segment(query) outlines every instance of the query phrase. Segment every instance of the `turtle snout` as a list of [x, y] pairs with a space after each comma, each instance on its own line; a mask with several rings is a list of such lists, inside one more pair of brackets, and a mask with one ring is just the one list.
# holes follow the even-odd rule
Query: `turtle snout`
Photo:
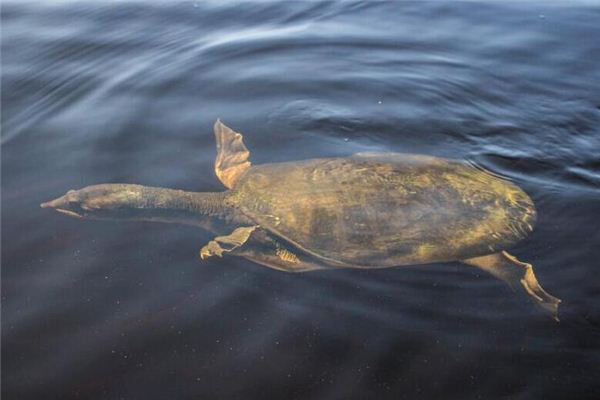
[[41, 208], [58, 208], [66, 206], [69, 203], [65, 196], [62, 196], [50, 201], [39, 204]]
[[53, 200], [39, 204], [41, 208], [52, 208], [59, 212], [69, 215], [79, 217], [81, 216], [81, 202], [78, 193], [74, 190], [70, 190], [64, 195]]

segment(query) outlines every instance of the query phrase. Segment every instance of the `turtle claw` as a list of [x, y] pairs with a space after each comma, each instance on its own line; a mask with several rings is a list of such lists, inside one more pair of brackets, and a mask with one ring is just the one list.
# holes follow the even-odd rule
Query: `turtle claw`
[[200, 258], [203, 260], [215, 255], [221, 257], [224, 250], [220, 247], [218, 243], [213, 240], [214, 241], [211, 241], [201, 249], [200, 254]]
[[203, 260], [209, 258], [211, 255], [210, 251], [205, 247], [202, 248], [199, 254], [201, 259]]

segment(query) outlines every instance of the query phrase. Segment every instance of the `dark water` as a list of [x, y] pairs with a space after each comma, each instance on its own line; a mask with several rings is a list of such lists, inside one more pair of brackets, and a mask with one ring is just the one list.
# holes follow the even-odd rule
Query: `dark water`
[[[599, 399], [600, 395], [600, 9], [597, 4], [352, 3], [288, 2], [259, 4], [215, 2], [4, 2], [2, 9], [2, 399], [283, 398], [376, 399]], [[223, 190], [213, 173], [215, 148], [211, 125], [219, 117], [244, 134], [255, 163], [350, 154], [364, 150], [414, 152], [468, 160], [516, 182], [534, 198], [539, 214], [535, 234], [510, 251], [534, 265], [543, 287], [564, 301], [558, 324], [510, 293], [500, 282], [472, 268], [455, 263], [367, 271], [339, 270], [287, 275], [234, 257], [200, 262], [197, 251], [212, 237], [205, 231], [181, 226], [82, 221], [40, 209], [38, 204], [70, 189], [103, 182], [123, 182], [205, 191]]]

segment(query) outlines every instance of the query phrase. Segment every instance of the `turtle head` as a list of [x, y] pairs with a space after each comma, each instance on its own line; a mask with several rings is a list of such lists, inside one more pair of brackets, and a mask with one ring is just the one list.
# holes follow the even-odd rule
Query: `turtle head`
[[100, 184], [86, 187], [78, 190], [70, 190], [64, 195], [53, 200], [41, 204], [41, 208], [52, 208], [57, 211], [73, 217], [93, 219], [124, 219], [133, 210], [140, 208], [143, 202], [142, 186], [138, 185], [122, 184]]
[[76, 190], [71, 190], [62, 196], [50, 201], [41, 204], [41, 208], [52, 208], [59, 212], [73, 217], [98, 220], [128, 220], [179, 223], [201, 226], [209, 230], [223, 219], [232, 217], [230, 205], [226, 202], [227, 192], [210, 193], [190, 192], [179, 190], [130, 184], [99, 184]]

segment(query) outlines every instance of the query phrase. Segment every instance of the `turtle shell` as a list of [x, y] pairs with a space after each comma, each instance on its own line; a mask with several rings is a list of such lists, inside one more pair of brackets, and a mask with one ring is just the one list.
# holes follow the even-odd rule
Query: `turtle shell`
[[295, 246], [333, 265], [365, 267], [378, 267], [458, 260], [491, 253], [504, 249], [527, 235], [533, 228], [535, 213], [533, 202], [522, 190], [512, 183], [464, 163], [429, 156], [393, 153], [364, 153], [344, 158], [328, 158], [254, 166], [237, 182], [232, 192], [232, 198], [241, 212], [264, 228]]

